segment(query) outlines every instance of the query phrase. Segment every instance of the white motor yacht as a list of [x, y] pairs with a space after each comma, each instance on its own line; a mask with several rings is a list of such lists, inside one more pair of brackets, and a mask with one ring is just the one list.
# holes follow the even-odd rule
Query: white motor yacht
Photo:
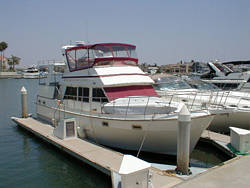
[[228, 90], [235, 89], [245, 91], [249, 91], [250, 89], [250, 71], [242, 72], [236, 72], [231, 69], [227, 66], [226, 65], [219, 62], [210, 62], [209, 61], [208, 66], [210, 70], [211, 71], [205, 74], [201, 75], [201, 79], [206, 82], [211, 83], [215, 85], [224, 90]]
[[233, 126], [245, 129], [250, 129], [250, 96], [247, 92], [233, 91], [227, 91], [221, 90], [213, 84], [207, 83], [200, 80], [187, 78], [185, 79], [178, 77], [166, 77], [156, 81], [155, 88], [158, 94], [165, 97], [170, 98], [174, 96], [172, 100], [177, 101], [184, 101], [189, 108], [202, 108], [202, 106], [207, 106], [212, 114], [216, 114], [208, 129], [218, 132], [229, 132], [229, 127]]
[[40, 74], [39, 70], [33, 67], [29, 67], [31, 68], [28, 68], [24, 70], [23, 70], [22, 74], [23, 78], [39, 78]]
[[[175, 155], [177, 148], [178, 114], [185, 104], [181, 102], [170, 101], [159, 97], [152, 86], [154, 81], [138, 67], [138, 61], [135, 50], [136, 46], [128, 44], [116, 43], [105, 43], [86, 45], [77, 43], [76, 45], [63, 46], [62, 49], [68, 65], [60, 81], [55, 83], [49, 73], [45, 83], [40, 84], [37, 100], [37, 114], [38, 118], [52, 122], [59, 121], [66, 118], [75, 118], [77, 124], [79, 137], [89, 139], [97, 143], [111, 147], [129, 150], [142, 151]], [[207, 109], [202, 109], [191, 112], [190, 152], [192, 152], [202, 133], [212, 121], [213, 117]]]

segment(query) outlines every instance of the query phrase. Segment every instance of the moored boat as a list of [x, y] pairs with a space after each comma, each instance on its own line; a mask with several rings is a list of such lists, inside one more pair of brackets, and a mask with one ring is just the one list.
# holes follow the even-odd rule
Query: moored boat
[[[86, 138], [94, 141], [100, 144], [116, 148], [131, 150], [139, 150], [158, 153], [171, 154], [175, 155], [177, 147], [178, 114], [185, 104], [181, 102], [170, 101], [159, 97], [152, 86], [153, 80], [139, 68], [134, 45], [118, 43], [104, 43], [89, 45], [79, 44], [62, 47], [68, 66], [64, 73], [60, 82], [55, 82], [49, 74], [46, 82], [40, 85], [37, 100], [37, 117], [52, 122], [59, 121], [66, 118], [75, 118], [78, 129], [78, 135], [82, 138]], [[190, 153], [193, 150], [202, 133], [212, 121], [213, 117], [207, 109], [202, 109], [191, 112], [191, 128]]]
[[31, 68], [28, 68], [24, 70], [23, 69], [22, 76], [24, 78], [39, 78], [40, 74], [39, 70], [34, 67], [29, 67]]
[[242, 72], [236, 72], [231, 69], [227, 66], [226, 65], [219, 62], [210, 62], [209, 61], [208, 66], [210, 70], [208, 73], [201, 75], [201, 79], [202, 79], [206, 82], [214, 84], [220, 88], [224, 90], [230, 90], [235, 89], [245, 91], [249, 91], [250, 85], [250, 71]]
[[174, 95], [172, 100], [177, 101], [184, 101], [189, 108], [195, 108], [205, 106], [207, 106], [211, 113], [216, 114], [209, 127], [210, 130], [218, 132], [230, 132], [229, 127], [233, 126], [246, 129], [250, 129], [250, 115], [250, 94], [246, 92], [236, 91], [225, 91], [220, 89], [214, 85], [197, 79], [183, 78], [170, 76], [161, 78], [157, 81], [156, 79], [155, 89], [160, 96], [170, 98]]

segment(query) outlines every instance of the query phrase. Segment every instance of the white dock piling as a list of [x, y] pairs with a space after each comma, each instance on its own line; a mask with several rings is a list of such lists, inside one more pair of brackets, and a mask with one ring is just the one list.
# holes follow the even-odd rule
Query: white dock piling
[[178, 124], [177, 143], [177, 166], [176, 170], [178, 174], [183, 174], [188, 175], [191, 173], [189, 169], [189, 163], [190, 143], [190, 133], [191, 117], [190, 113], [185, 104], [180, 111], [179, 113], [178, 120]]
[[27, 118], [28, 117], [27, 108], [27, 91], [24, 86], [21, 88], [21, 99], [22, 113], [22, 118]]

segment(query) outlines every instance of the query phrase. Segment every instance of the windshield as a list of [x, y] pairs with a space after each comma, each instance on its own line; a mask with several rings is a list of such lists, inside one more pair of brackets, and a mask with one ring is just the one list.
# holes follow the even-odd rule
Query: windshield
[[137, 58], [136, 52], [135, 49], [137, 47], [125, 45], [96, 45], [93, 49], [95, 57], [98, 58], [116, 57], [122, 57]]
[[214, 63], [215, 66], [221, 71], [225, 73], [232, 72], [232, 70], [225, 65], [217, 63]]
[[190, 86], [185, 82], [177, 78], [173, 77], [168, 77], [170, 78], [159, 78], [157, 82], [156, 83], [156, 89], [159, 90], [169, 90], [186, 89], [192, 89], [192, 87]]
[[187, 83], [193, 88], [201, 90], [219, 90], [219, 88], [213, 84], [212, 83], [208, 83], [200, 80], [186, 80]]
[[117, 66], [126, 65], [137, 65], [137, 61], [127, 60], [104, 60], [98, 59], [102, 61], [99, 61], [95, 59], [102, 58], [137, 58], [135, 49], [137, 48], [134, 46], [118, 44], [110, 45], [111, 44], [107, 45], [95, 45], [94, 47], [90, 48], [79, 48], [67, 51], [66, 54], [67, 59], [70, 70], [76, 70], [88, 68], [88, 67], [93, 67], [95, 60], [96, 62], [95, 66], [100, 66], [113, 65]]

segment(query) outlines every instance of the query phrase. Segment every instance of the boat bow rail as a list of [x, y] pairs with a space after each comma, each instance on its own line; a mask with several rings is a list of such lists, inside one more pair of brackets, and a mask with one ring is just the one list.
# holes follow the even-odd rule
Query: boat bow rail
[[[98, 97], [98, 100], [102, 102], [90, 105], [90, 109], [86, 109], [83, 97], [80, 101], [74, 100], [56, 100], [58, 99], [50, 100], [45, 97], [38, 96], [37, 105], [43, 106], [49, 108], [54, 109], [54, 117], [57, 112], [61, 116], [65, 116], [64, 113], [76, 114], [80, 116], [90, 116], [99, 117], [111, 119], [125, 120], [145, 119], [145, 120], [152, 119], [163, 119], [167, 116], [171, 118], [176, 119], [180, 110], [184, 104], [183, 102], [177, 102], [173, 100], [169, 100], [157, 97], [144, 97], [140, 96], [119, 98], [110, 102], [103, 102], [108, 99], [103, 97]], [[203, 113], [209, 115], [207, 107], [202, 106], [201, 105], [199, 109], [192, 108], [191, 112]], [[91, 101], [94, 99], [90, 97], [89, 100]], [[96, 96], [94, 100], [97, 100]], [[195, 113], [192, 115], [195, 116]]]
[[245, 110], [249, 110], [246, 108], [250, 108], [250, 106], [247, 106], [247, 102], [248, 104], [250, 100], [250, 94], [246, 93], [231, 91], [220, 90], [216, 91], [199, 90], [187, 91], [177, 91], [172, 90], [170, 91], [158, 91], [158, 94], [163, 97], [178, 102], [184, 102], [187, 106], [190, 111], [201, 109], [211, 108], [215, 109], [224, 108], [233, 108], [240, 109], [244, 108]]

